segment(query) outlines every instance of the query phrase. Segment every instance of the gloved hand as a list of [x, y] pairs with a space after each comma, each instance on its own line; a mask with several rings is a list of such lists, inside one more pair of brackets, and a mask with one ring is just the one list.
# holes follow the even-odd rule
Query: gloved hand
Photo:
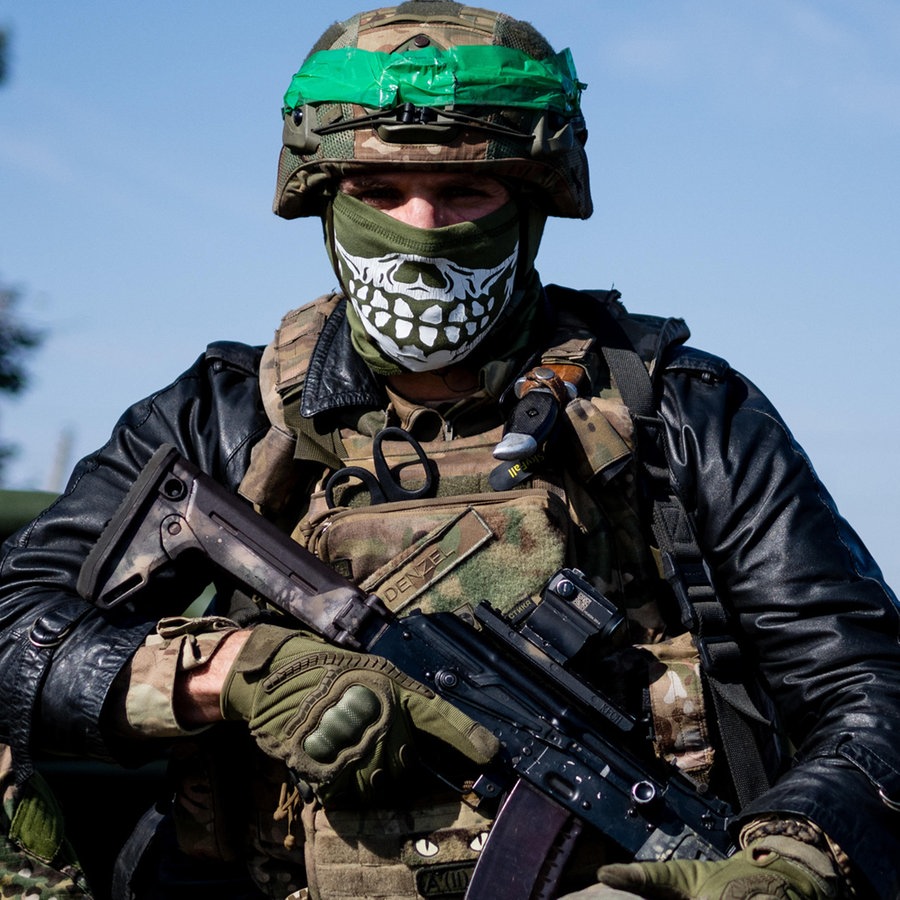
[[500, 748], [493, 734], [382, 658], [331, 646], [307, 633], [264, 624], [254, 628], [225, 678], [219, 705], [225, 718], [246, 720], [258, 745], [268, 754], [282, 761], [313, 790], [323, 804], [339, 796], [352, 796], [369, 803], [413, 761], [416, 731], [435, 736], [478, 764], [485, 764]]
[[817, 848], [786, 836], [777, 835], [760, 838], [726, 860], [715, 862], [684, 860], [607, 865], [598, 870], [598, 880], [607, 886], [630, 891], [641, 898], [665, 898], [669, 900], [823, 900], [840, 897], [840, 882], [832, 860]]

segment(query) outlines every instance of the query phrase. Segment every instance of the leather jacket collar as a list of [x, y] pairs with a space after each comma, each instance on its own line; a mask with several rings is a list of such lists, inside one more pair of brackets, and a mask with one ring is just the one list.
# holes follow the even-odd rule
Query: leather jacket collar
[[381, 407], [386, 404], [386, 395], [376, 378], [353, 348], [346, 313], [346, 299], [343, 299], [329, 317], [317, 342], [311, 357], [302, 395], [300, 412], [303, 417], [310, 418], [320, 413], [351, 406]]

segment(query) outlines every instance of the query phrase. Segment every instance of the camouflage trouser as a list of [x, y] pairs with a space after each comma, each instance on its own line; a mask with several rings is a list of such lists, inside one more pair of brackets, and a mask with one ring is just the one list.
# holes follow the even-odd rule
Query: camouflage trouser
[[92, 898], [82, 874], [75, 865], [67, 865], [57, 868], [39, 860], [24, 850], [4, 835], [0, 835], [0, 898], [25, 898], [31, 900], [60, 897]]
[[0, 876], [0, 898], [18, 897], [27, 899], [65, 897], [91, 898], [85, 879], [69, 843], [65, 838], [61, 812], [44, 780], [36, 773], [22, 785], [16, 785], [11, 752], [7, 745], [0, 744]]

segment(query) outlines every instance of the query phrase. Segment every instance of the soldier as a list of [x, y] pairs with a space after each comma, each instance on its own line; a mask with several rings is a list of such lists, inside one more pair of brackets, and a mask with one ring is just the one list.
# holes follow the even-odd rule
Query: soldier
[[[173, 384], [125, 412], [107, 445], [78, 464], [64, 497], [6, 547], [2, 567], [2, 735], [11, 744], [19, 784], [28, 784], [32, 754], [52, 751], [131, 764], [168, 754], [170, 799], [150, 812], [123, 848], [112, 889], [115, 897], [415, 898], [463, 896], [494, 812], [458, 786], [502, 751], [495, 736], [380, 658], [330, 645], [220, 577], [215, 598], [199, 616], [191, 603], [214, 574], [201, 564], [175, 566], [148, 585], [130, 606], [100, 612], [75, 591], [81, 565], [143, 465], [166, 442], [401, 616], [413, 609], [466, 615], [480, 598], [511, 617], [564, 565], [575, 566], [627, 619], [627, 642], [578, 663], [577, 670], [635, 717], [640, 752], [680, 771], [699, 792], [733, 802], [735, 854], [719, 862], [672, 859], [636, 863], [590, 828], [579, 837], [555, 892], [593, 897], [896, 897], [900, 888], [900, 742], [900, 649], [896, 601], [866, 550], [840, 515], [784, 423], [759, 390], [719, 358], [687, 347], [684, 322], [629, 314], [612, 291], [581, 292], [542, 284], [534, 264], [546, 216], [588, 218], [591, 206], [578, 76], [568, 52], [556, 53], [534, 27], [505, 15], [444, 0], [414, 0], [335, 23], [316, 44], [287, 89], [274, 211], [284, 218], [320, 217], [340, 290], [287, 314], [268, 348], [215, 343]], [[674, 532], [651, 520], [662, 508], [675, 511]], [[544, 395], [522, 414], [531, 389]]]

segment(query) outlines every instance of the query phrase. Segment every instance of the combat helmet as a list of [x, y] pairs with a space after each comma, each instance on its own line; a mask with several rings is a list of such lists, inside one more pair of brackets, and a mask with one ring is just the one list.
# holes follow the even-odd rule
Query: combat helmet
[[317, 42], [285, 94], [283, 139], [273, 211], [286, 219], [319, 214], [340, 177], [374, 167], [444, 171], [470, 170], [516, 181], [544, 214], [586, 219], [592, 211], [585, 146], [587, 133], [579, 102], [581, 89], [568, 49], [557, 54], [535, 27], [508, 15], [444, 0], [409, 0], [396, 6], [360, 13], [331, 26]]

